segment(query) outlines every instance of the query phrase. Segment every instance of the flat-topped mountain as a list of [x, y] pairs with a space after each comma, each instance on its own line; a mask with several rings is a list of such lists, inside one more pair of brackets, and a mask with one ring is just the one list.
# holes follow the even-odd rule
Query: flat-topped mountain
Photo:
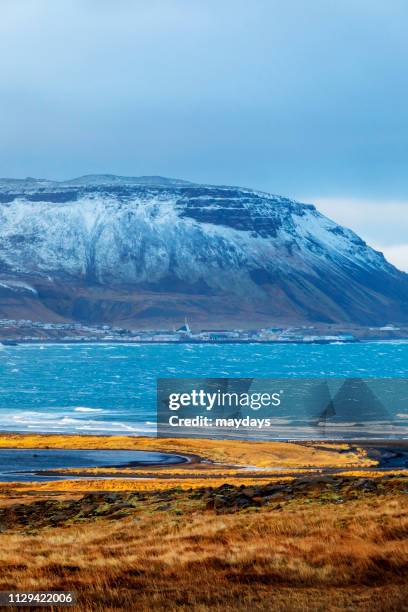
[[399, 271], [349, 229], [340, 226], [319, 213], [313, 205], [300, 203], [287, 198], [238, 187], [202, 185], [160, 177], [120, 177], [112, 175], [91, 175], [61, 182], [38, 179], [0, 179], [0, 317], [40, 320], [74, 320], [132, 325], [136, 327], [170, 326], [185, 316], [203, 326], [255, 327], [274, 323], [341, 322], [365, 325], [408, 321], [408, 275]]

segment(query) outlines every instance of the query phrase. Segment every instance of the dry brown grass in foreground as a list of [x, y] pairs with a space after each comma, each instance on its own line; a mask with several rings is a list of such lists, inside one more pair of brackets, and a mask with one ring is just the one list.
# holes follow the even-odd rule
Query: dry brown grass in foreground
[[406, 480], [397, 478], [378, 488], [375, 494], [363, 488], [352, 488], [349, 483], [328, 496], [324, 482], [302, 493], [286, 501], [273, 498], [269, 505], [230, 513], [217, 514], [197, 492], [176, 492], [151, 495], [136, 503], [129, 515], [95, 519], [37, 530], [30, 525], [17, 532], [7, 531], [0, 535], [0, 590], [76, 590], [79, 598], [78, 611], [95, 610], [195, 610], [199, 611], [216, 610], [320, 611], [361, 610], [373, 612], [400, 612], [407, 609], [408, 528]]

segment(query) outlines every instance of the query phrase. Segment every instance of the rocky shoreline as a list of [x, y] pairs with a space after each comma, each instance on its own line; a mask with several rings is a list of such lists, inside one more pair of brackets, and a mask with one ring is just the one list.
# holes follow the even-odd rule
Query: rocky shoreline
[[341, 504], [367, 496], [386, 495], [390, 493], [408, 493], [408, 475], [398, 474], [384, 474], [379, 477], [361, 476], [317, 475], [313, 477], [297, 478], [292, 481], [261, 483], [257, 485], [245, 485], [223, 484], [218, 487], [205, 487], [183, 490], [178, 488], [148, 492], [96, 492], [87, 494], [77, 499], [55, 499], [49, 498], [6, 505], [0, 509], [0, 532], [12, 530], [27, 530], [71, 524], [103, 518], [115, 520], [133, 516], [142, 505], [149, 505], [152, 511], [173, 511], [181, 501], [194, 500], [199, 503], [202, 510], [213, 511], [217, 514], [233, 513], [265, 506], [278, 512], [282, 507], [295, 501], [299, 503]]

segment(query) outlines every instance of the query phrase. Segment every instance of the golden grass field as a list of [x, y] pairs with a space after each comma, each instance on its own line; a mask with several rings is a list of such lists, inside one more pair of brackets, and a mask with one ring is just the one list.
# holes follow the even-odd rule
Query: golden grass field
[[[38, 491], [87, 491], [96, 489], [94, 480], [74, 479], [79, 475], [100, 476], [98, 487], [105, 490], [154, 490], [158, 488], [169, 489], [176, 486], [183, 488], [198, 487], [204, 483], [208, 486], [217, 486], [225, 482], [234, 482], [238, 479], [240, 484], [252, 484], [258, 480], [277, 476], [276, 469], [282, 470], [281, 478], [288, 478], [304, 468], [347, 468], [376, 466], [376, 461], [367, 457], [364, 449], [336, 443], [299, 444], [280, 442], [229, 441], [202, 439], [158, 439], [150, 437], [112, 436], [2, 434], [0, 438], [0, 448], [30, 448], [34, 449], [49, 448], [95, 449], [157, 450], [192, 457], [193, 462], [174, 466], [160, 466], [140, 468], [103, 468], [58, 470], [72, 476], [72, 480], [36, 483], [34, 488]], [[0, 484], [0, 492], [13, 489], [23, 491], [33, 487], [30, 483], [15, 484]], [[211, 463], [201, 463], [193, 460], [199, 457]], [[259, 472], [251, 471], [247, 466], [263, 469]], [[117, 475], [115, 479], [102, 480], [104, 476], [110, 477]], [[129, 480], [131, 476], [141, 480]]]
[[407, 496], [397, 492], [355, 499], [339, 504], [321, 495], [230, 514], [218, 514], [205, 506], [202, 500], [190, 498], [187, 493], [177, 492], [168, 500], [147, 499], [141, 502], [128, 516], [109, 520], [103, 518], [41, 529], [30, 528], [0, 535], [0, 589], [31, 590], [75, 590], [79, 599], [77, 610], [240, 610], [313, 611], [334, 610], [401, 611], [407, 608], [408, 531]]
[[299, 444], [284, 442], [264, 442], [236, 440], [184, 439], [122, 436], [31, 434], [0, 434], [0, 448], [37, 448], [105, 449], [140, 450], [152, 450], [184, 454], [196, 454], [205, 459], [225, 464], [265, 467], [335, 467], [344, 466], [375, 465], [374, 461], [368, 459], [363, 449], [351, 449], [350, 445], [337, 443]]
[[[16, 436], [0, 436], [0, 447], [48, 448], [125, 448], [162, 450], [202, 456], [218, 465], [194, 463], [138, 471], [142, 480], [80, 480], [35, 484], [8, 484], [0, 487], [0, 590], [75, 590], [79, 599], [74, 611], [103, 610], [184, 611], [259, 610], [284, 612], [357, 610], [385, 612], [408, 611], [408, 473], [400, 469], [390, 478], [376, 468], [376, 462], [368, 458], [364, 449], [327, 443], [304, 445], [280, 443], [223, 442], [203, 440], [161, 440], [142, 438], [83, 436]], [[225, 501], [219, 485], [232, 482], [239, 497], [239, 485], [252, 485], [253, 506], [240, 508]], [[109, 504], [83, 496], [88, 491], [116, 491], [115, 512], [107, 517], [104, 513]], [[242, 472], [243, 465], [284, 468], [284, 473]], [[269, 483], [282, 487], [259, 503], [257, 489]], [[67, 518], [63, 503], [79, 502], [81, 511]], [[339, 472], [327, 478], [327, 468], [337, 468]], [[36, 503], [43, 504], [36, 514], [29, 513]], [[294, 469], [316, 467], [303, 475]], [[218, 508], [213, 499], [223, 501]]]

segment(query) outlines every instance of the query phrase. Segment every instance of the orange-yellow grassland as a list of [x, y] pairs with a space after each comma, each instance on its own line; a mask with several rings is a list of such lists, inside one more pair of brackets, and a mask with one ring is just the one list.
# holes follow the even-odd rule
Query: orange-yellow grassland
[[[408, 480], [406, 471], [383, 473], [361, 448], [339, 444], [299, 444], [194, 440], [159, 440], [150, 438], [10, 435], [0, 437], [0, 447], [41, 448], [89, 448], [152, 449], [195, 456], [196, 462], [169, 467], [132, 468], [142, 480], [119, 478], [102, 480], [88, 479], [30, 485], [18, 483], [0, 486], [0, 590], [75, 590], [79, 602], [72, 610], [221, 611], [249, 610], [282, 611], [326, 611], [357, 610], [393, 612], [408, 610]], [[244, 466], [283, 469], [281, 473], [265, 470], [243, 470]], [[210, 463], [200, 463], [197, 457], [203, 457]]]
[[[178, 454], [190, 457], [189, 463], [166, 466], [119, 468], [102, 468], [58, 470], [73, 476], [110, 477], [105, 482], [98, 481], [98, 487], [107, 490], [154, 490], [159, 486], [163, 488], [201, 486], [204, 481], [207, 486], [221, 484], [237, 477], [240, 483], [248, 483], [253, 480], [277, 475], [277, 470], [281, 470], [284, 477], [305, 469], [369, 467], [378, 464], [375, 460], [369, 458], [365, 450], [356, 446], [334, 443], [300, 444], [281, 442], [232, 441], [201, 439], [158, 439], [150, 437], [62, 435], [2, 434], [0, 438], [0, 448], [25, 448], [40, 449], [48, 448], [93, 449], [152, 450]], [[53, 490], [58, 489], [87, 491], [95, 489], [95, 481], [77, 480], [50, 482], [35, 485], [36, 489]], [[139, 477], [144, 480], [130, 480], [128, 476]], [[19, 488], [26, 489], [32, 485], [22, 484]]]

